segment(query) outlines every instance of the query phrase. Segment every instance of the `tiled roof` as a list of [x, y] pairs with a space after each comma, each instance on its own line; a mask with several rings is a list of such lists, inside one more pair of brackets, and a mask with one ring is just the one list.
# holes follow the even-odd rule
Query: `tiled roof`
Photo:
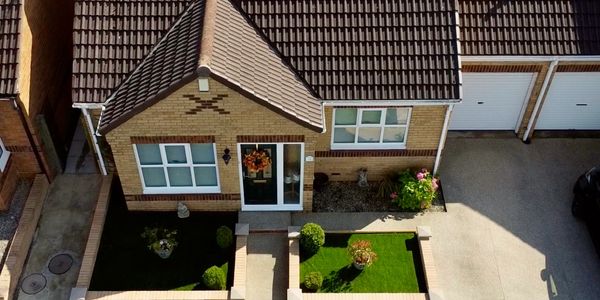
[[572, 0], [508, 1], [486, 0], [459, 0], [462, 54], [467, 55], [600, 55], [600, 0]]
[[329, 100], [340, 99], [355, 100], [414, 99], [459, 99], [458, 58], [456, 46], [456, 9], [454, 0], [395, 1], [391, 0], [368, 1], [354, 0], [238, 0], [239, 4], [289, 62], [310, 84], [322, 99]]
[[114, 90], [138, 65], [171, 26], [192, 0], [77, 0], [75, 4], [74, 35], [73, 91], [73, 102], [88, 103], [103, 103]]
[[204, 10], [204, 1], [196, 1], [191, 4], [165, 35], [150, 52], [133, 72], [118, 88], [110, 97], [101, 116], [100, 131], [108, 131], [147, 107], [160, 100], [175, 88], [196, 78], [196, 71], [198, 67], [199, 45], [201, 39]]
[[322, 128], [322, 114], [320, 100], [314, 95], [306, 84], [282, 58], [257, 29], [253, 27], [237, 8], [229, 0], [207, 0], [217, 2], [216, 12], [214, 20], [213, 45], [203, 45], [202, 50], [203, 58], [206, 53], [205, 49], [209, 48], [210, 54], [206, 59], [201, 59], [200, 64], [209, 67], [212, 73], [225, 79], [251, 95], [259, 102], [293, 116], [315, 128]]
[[0, 96], [11, 96], [17, 93], [18, 58], [19, 36], [20, 31], [19, 27], [20, 19], [20, 0], [0, 0]]
[[[182, 16], [128, 78], [124, 81], [110, 97], [101, 116], [99, 131], [105, 133], [121, 124], [134, 115], [162, 99], [177, 88], [197, 77], [198, 72], [211, 76], [257, 102], [274, 110], [293, 117], [301, 123], [315, 129], [323, 128], [320, 102], [288, 65], [284, 63], [276, 51], [228, 0], [199, 0], [192, 3]], [[246, 53], [247, 49], [252, 49], [252, 56]]]

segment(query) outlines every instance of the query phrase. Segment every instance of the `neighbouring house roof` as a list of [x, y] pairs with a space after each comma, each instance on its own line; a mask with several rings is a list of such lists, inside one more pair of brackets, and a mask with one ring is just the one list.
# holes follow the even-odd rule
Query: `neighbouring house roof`
[[77, 0], [75, 4], [74, 33], [74, 52], [72, 92], [72, 98], [74, 103], [103, 103], [114, 90], [133, 71], [168, 30], [192, 0]]
[[18, 65], [20, 22], [20, 10], [21, 0], [0, 0], [0, 96], [13, 96], [18, 93], [17, 81], [18, 71]]
[[410, 100], [433, 99], [459, 99], [459, 67], [456, 38], [456, 9], [454, 0], [397, 1], [391, 0], [372, 1], [356, 0], [310, 0], [306, 1], [290, 0], [238, 0], [240, 6], [289, 62], [308, 82], [323, 100]]
[[460, 0], [459, 5], [461, 36], [462, 54], [467, 55], [600, 55], [600, 0], [559, 0], [525, 1], [471, 0]]
[[[323, 127], [320, 102], [289, 65], [285, 64], [275, 50], [228, 0], [200, 0], [192, 3], [132, 73], [116, 90], [110, 97], [101, 116], [99, 131], [105, 133], [121, 124], [139, 112], [164, 98], [171, 92], [197, 77], [199, 73], [210, 76], [269, 108], [290, 116], [307, 126], [317, 130]], [[252, 55], [247, 54], [248, 49], [252, 49]]]

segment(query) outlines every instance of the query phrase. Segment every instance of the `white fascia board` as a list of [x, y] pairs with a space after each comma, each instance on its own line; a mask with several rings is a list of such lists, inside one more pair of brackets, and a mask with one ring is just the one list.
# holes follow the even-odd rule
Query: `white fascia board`
[[105, 103], [73, 103], [72, 106], [73, 108], [84, 109], [101, 109], [104, 104]]
[[350, 106], [373, 107], [378, 107], [385, 106], [390, 107], [399, 106], [431, 106], [448, 105], [460, 103], [463, 101], [460, 99], [449, 99], [447, 100], [323, 100], [322, 103], [325, 106]]
[[588, 62], [600, 62], [600, 55], [582, 56], [577, 55], [569, 56], [496, 56], [492, 55], [486, 56], [464, 56], [463, 54], [462, 59], [463, 62], [548, 62], [556, 60], [561, 61]]

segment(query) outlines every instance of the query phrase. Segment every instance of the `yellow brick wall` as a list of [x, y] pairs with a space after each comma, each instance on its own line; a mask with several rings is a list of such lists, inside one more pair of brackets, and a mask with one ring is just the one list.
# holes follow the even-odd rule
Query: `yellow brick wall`
[[[368, 168], [368, 179], [375, 181], [380, 179], [387, 173], [394, 170], [402, 170], [408, 168], [433, 168], [435, 156], [375, 156], [366, 154], [368, 156], [360, 157], [316, 157], [316, 163], [315, 172], [321, 172], [329, 175], [329, 179], [333, 181], [353, 181], [357, 179], [357, 173], [360, 168]], [[443, 128], [444, 120], [447, 106], [414, 106], [412, 109], [407, 138], [406, 150], [433, 150], [437, 149]], [[333, 107], [326, 107], [325, 110], [327, 132], [318, 137], [316, 149], [319, 151], [330, 151], [332, 129]]]
[[[211, 79], [209, 83], [210, 92], [198, 92], [198, 84], [195, 80], [176, 91], [169, 96], [143, 111], [107, 134], [106, 138], [111, 147], [123, 189], [125, 195], [142, 195], [142, 186], [135, 160], [132, 144], [130, 140], [130, 136], [215, 136], [219, 174], [222, 194], [240, 194], [237, 140], [237, 135], [305, 135], [305, 156], [314, 156], [315, 143], [318, 133], [304, 127], [279, 114], [272, 111], [216, 81]], [[196, 114], [187, 114], [201, 105], [190, 99], [190, 95], [205, 100], [217, 99], [214, 105], [230, 114], [220, 114], [214, 109], [206, 108]], [[196, 203], [189, 204], [191, 208], [199, 209], [214, 210], [216, 205], [231, 208], [231, 201], [214, 201], [200, 200]], [[161, 210], [174, 207], [172, 203], [164, 203], [164, 201], [142, 201], [143, 203], [132, 204], [137, 209], [150, 209]], [[314, 162], [304, 162], [304, 184], [312, 184], [314, 168]], [[304, 195], [304, 208], [310, 210], [312, 206], [312, 193], [308, 190]], [[221, 157], [226, 147], [230, 149], [232, 158], [228, 165], [225, 165]], [[235, 201], [238, 209], [241, 201]]]

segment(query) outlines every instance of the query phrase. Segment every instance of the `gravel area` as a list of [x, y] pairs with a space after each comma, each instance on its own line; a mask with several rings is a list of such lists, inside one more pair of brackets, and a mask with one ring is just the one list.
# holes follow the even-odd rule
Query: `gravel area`
[[33, 181], [27, 180], [19, 180], [16, 190], [13, 196], [10, 209], [4, 212], [0, 212], [0, 252], [1, 256], [0, 265], [0, 271], [4, 265], [8, 245], [14, 234], [20, 217], [31, 187]]
[[[354, 182], [328, 182], [321, 191], [315, 191], [313, 198], [313, 210], [316, 212], [367, 212], [400, 211], [399, 207], [387, 199], [382, 199], [376, 196], [379, 183], [369, 183], [368, 187], [361, 188]], [[436, 200], [434, 200], [431, 207], [425, 210], [425, 212], [445, 212], [445, 206], [443, 198], [443, 193], [440, 193]]]

